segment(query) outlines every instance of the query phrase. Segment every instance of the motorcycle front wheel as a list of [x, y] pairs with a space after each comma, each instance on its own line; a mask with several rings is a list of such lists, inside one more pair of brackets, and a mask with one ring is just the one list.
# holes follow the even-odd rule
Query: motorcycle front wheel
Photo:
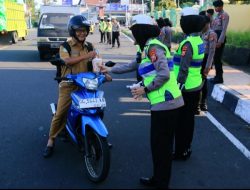
[[87, 143], [87, 147], [88, 151], [85, 152], [84, 159], [84, 165], [86, 173], [89, 179], [94, 182], [97, 183], [102, 181], [105, 180], [108, 175], [110, 166], [110, 151], [108, 145], [107, 138], [102, 137], [92, 130], [88, 130], [86, 136], [87, 140], [85, 142]]

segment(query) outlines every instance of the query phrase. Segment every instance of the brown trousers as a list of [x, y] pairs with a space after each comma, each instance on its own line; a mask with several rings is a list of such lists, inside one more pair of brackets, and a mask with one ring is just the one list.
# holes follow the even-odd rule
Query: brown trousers
[[71, 104], [71, 96], [70, 96], [72, 92], [78, 89], [75, 85], [63, 82], [62, 81], [59, 85], [59, 96], [57, 105], [57, 109], [56, 113], [53, 117], [51, 124], [49, 135], [49, 138], [51, 138], [55, 139], [60, 132], [62, 131], [65, 126], [67, 117], [68, 110]]

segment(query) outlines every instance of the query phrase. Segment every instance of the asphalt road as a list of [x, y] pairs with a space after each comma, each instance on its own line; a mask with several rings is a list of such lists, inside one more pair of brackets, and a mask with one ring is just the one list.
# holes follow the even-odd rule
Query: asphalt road
[[[104, 84], [101, 88], [105, 91], [107, 106], [105, 113], [104, 121], [110, 133], [109, 140], [113, 145], [109, 177], [102, 184], [94, 184], [89, 181], [84, 174], [82, 157], [74, 145], [57, 140], [54, 157], [47, 159], [42, 158], [42, 152], [46, 144], [51, 118], [49, 103], [57, 101], [57, 84], [53, 79], [56, 69], [46, 61], [40, 62], [36, 45], [36, 30], [31, 30], [28, 39], [15, 45], [5, 44], [0, 44], [0, 122], [0, 189], [27, 188], [31, 189], [46, 188], [61, 189], [65, 188], [98, 189], [108, 188], [113, 189], [139, 189], [144, 187], [139, 184], [140, 176], [151, 176], [152, 166], [149, 139], [150, 124], [149, 105], [146, 99], [138, 102], [132, 99], [129, 91], [125, 86], [135, 82], [135, 73], [116, 75], [112, 74], [113, 82]], [[197, 116], [193, 144], [193, 154], [187, 162], [173, 161], [171, 188], [186, 189], [222, 189], [226, 188], [235, 189], [250, 188], [250, 160], [242, 152], [250, 149], [250, 131], [248, 125], [221, 105], [209, 98], [209, 113], [216, 118], [227, 131], [221, 132], [204, 114]], [[102, 55], [105, 61], [112, 60], [122, 64], [132, 59], [136, 48], [122, 35], [120, 48], [112, 48], [105, 44], [99, 44], [99, 33], [97, 32], [87, 38], [93, 42]], [[235, 138], [226, 137], [227, 132], [237, 139], [246, 149], [234, 146]]]

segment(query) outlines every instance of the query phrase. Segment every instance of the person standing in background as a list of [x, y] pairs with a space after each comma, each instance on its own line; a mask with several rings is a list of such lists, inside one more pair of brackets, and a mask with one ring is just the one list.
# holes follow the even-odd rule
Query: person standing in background
[[204, 82], [201, 92], [200, 96], [200, 100], [196, 114], [198, 115], [200, 114], [200, 110], [205, 111], [207, 111], [208, 110], [207, 105], [207, 93], [208, 89], [207, 84], [207, 76], [212, 66], [213, 61], [216, 47], [217, 39], [217, 35], [210, 27], [210, 17], [208, 16], [204, 16], [206, 24], [202, 31], [202, 38], [204, 42], [205, 48], [205, 55], [202, 64], [201, 75], [202, 73], [202, 78]]
[[106, 24], [106, 31], [105, 29], [106, 33], [107, 39], [107, 44], [111, 44], [111, 39], [112, 27], [111, 18], [108, 18]]
[[112, 21], [112, 47], [116, 46], [115, 45], [115, 41], [117, 41], [118, 49], [120, 46], [120, 39], [119, 41], [120, 33], [120, 25], [118, 21], [117, 22], [116, 18], [113, 18]]
[[207, 9], [206, 14], [210, 19], [210, 28], [211, 26], [211, 25], [214, 19], [213, 18], [214, 13], [214, 9], [210, 8], [211, 9]]
[[168, 47], [169, 51], [171, 50], [171, 42], [172, 34], [171, 25], [169, 21], [168, 20], [167, 24], [163, 18], [158, 18], [160, 19], [156, 20], [158, 25], [161, 30], [159, 37], [158, 35], [158, 40], [159, 40], [165, 45]]
[[164, 43], [169, 49], [170, 53], [171, 51], [172, 34], [173, 32], [171, 28], [172, 26], [172, 22], [168, 19], [170, 18], [165, 18], [164, 21], [165, 23], [166, 33], [168, 37], [167, 37], [165, 42]]
[[175, 151], [173, 157], [174, 160], [185, 160], [189, 159], [192, 152], [191, 148], [195, 124], [195, 113], [197, 109], [199, 101], [200, 93], [203, 83], [201, 74], [201, 70], [202, 62], [204, 58], [204, 45], [203, 41], [200, 36], [200, 32], [201, 32], [205, 25], [205, 20], [203, 16], [197, 14], [199, 12], [191, 7], [187, 7], [182, 9], [182, 15], [180, 21], [180, 25], [184, 34], [187, 36], [180, 44], [175, 54], [173, 59], [174, 63], [174, 69], [180, 89], [182, 90], [182, 95], [185, 103], [181, 110], [179, 121], [175, 129]]
[[156, 20], [157, 24], [161, 30], [161, 32], [159, 36], [156, 38], [159, 40], [165, 45], [168, 47], [168, 48], [170, 52], [171, 46], [171, 40], [172, 32], [170, 27], [168, 26], [166, 26], [166, 24], [163, 18], [160, 18]]
[[214, 63], [216, 72], [216, 74], [212, 81], [214, 84], [223, 83], [223, 73], [222, 60], [222, 56], [224, 49], [226, 41], [226, 33], [229, 21], [229, 15], [223, 10], [223, 6], [224, 4], [222, 0], [217, 0], [213, 2], [213, 6], [215, 7], [215, 12], [216, 10], [217, 14], [213, 20], [211, 28], [216, 32], [218, 39], [217, 43], [216, 48], [214, 59]]
[[106, 39], [105, 40], [106, 37], [105, 36], [106, 22], [105, 23], [104, 18], [101, 18], [99, 24], [99, 29], [101, 36], [101, 41], [98, 43], [105, 43]]

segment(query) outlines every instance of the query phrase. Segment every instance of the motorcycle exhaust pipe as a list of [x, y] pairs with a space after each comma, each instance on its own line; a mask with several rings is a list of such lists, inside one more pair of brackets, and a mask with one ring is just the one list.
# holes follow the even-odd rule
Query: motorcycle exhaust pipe
[[55, 115], [56, 111], [56, 104], [55, 103], [51, 103], [50, 106], [51, 110], [53, 115]]

